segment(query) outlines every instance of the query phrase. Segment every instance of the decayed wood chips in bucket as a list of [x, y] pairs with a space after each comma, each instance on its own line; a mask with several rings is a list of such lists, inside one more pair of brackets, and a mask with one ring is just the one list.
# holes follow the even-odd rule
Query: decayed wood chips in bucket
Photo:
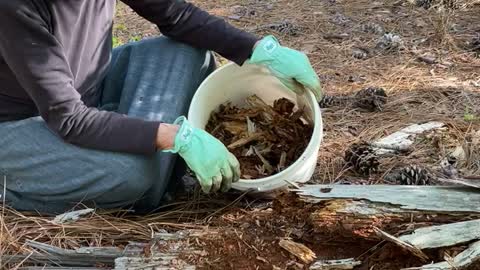
[[301, 108], [295, 108], [295, 104], [286, 98], [277, 99], [272, 106], [267, 104], [254, 94], [245, 100], [246, 106], [240, 108], [228, 103], [221, 105], [211, 116], [207, 125], [206, 130], [226, 145], [231, 152], [236, 156], [241, 165], [243, 179], [257, 179], [275, 174], [283, 170], [297, 160], [308, 146], [314, 127], [303, 118], [304, 112]]

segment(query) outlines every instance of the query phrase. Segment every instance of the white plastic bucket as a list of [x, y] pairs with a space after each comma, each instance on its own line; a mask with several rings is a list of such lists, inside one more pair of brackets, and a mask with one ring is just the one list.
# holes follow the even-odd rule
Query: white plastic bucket
[[323, 136], [323, 126], [320, 108], [313, 94], [309, 91], [303, 95], [297, 95], [288, 89], [265, 68], [255, 65], [246, 64], [241, 67], [233, 63], [229, 63], [213, 72], [199, 87], [190, 105], [188, 117], [193, 126], [204, 129], [212, 112], [217, 109], [219, 105], [229, 101], [238, 106], [243, 106], [246, 98], [254, 94], [269, 104], [273, 104], [274, 100], [284, 97], [289, 99], [305, 110], [306, 118], [314, 124], [313, 135], [306, 149], [299, 159], [279, 173], [268, 177], [251, 180], [240, 179], [233, 187], [238, 190], [253, 190], [261, 192], [269, 191], [294, 183], [304, 183], [311, 179], [317, 163], [318, 153]]

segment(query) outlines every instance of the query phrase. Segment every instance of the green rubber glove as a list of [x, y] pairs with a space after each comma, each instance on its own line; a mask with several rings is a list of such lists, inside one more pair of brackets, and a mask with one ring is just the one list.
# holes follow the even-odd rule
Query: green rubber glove
[[303, 53], [280, 45], [277, 39], [273, 36], [270, 35], [265, 37], [257, 44], [248, 63], [266, 65], [272, 73], [286, 86], [297, 94], [302, 94], [305, 88], [311, 90], [314, 94], [317, 100], [320, 101], [322, 97], [322, 91], [320, 81], [318, 76], [311, 65], [307, 56]]
[[231, 188], [232, 182], [238, 181], [240, 177], [240, 164], [233, 154], [232, 155], [221, 142], [205, 131], [197, 128], [192, 127], [186, 118], [181, 116], [173, 123], [181, 126], [174, 140], [174, 148], [169, 150], [164, 150], [164, 152], [178, 153], [184, 159], [188, 166], [196, 175], [202, 188], [205, 193], [221, 191], [226, 192]]

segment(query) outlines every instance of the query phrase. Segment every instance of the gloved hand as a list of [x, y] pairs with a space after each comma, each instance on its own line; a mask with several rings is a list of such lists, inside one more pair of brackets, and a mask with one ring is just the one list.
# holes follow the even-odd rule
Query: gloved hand
[[233, 154], [232, 155], [221, 142], [203, 130], [192, 127], [186, 118], [182, 116], [177, 119], [173, 124], [181, 125], [175, 137], [174, 148], [169, 150], [162, 150], [165, 152], [178, 153], [184, 159], [188, 166], [196, 175], [202, 188], [205, 193], [221, 191], [226, 192], [231, 188], [232, 182], [238, 181], [240, 177], [240, 164]]
[[283, 84], [293, 91], [299, 94], [303, 93], [304, 87], [312, 91], [319, 102], [322, 97], [322, 93], [320, 81], [318, 77], [305, 54], [300, 52], [280, 45], [276, 38], [270, 35], [265, 37], [257, 44], [248, 63], [266, 65], [274, 75], [281, 80]]

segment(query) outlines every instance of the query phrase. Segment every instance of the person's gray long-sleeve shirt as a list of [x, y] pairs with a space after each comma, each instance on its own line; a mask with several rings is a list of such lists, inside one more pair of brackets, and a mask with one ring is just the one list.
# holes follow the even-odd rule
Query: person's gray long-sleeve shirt
[[[155, 153], [155, 140], [159, 122], [148, 121], [132, 118], [113, 112], [101, 111], [95, 108], [98, 101], [97, 87], [103, 79], [109, 65], [112, 40], [112, 24], [115, 7], [115, 0], [0, 0], [0, 122], [18, 120], [40, 115], [51, 129], [68, 142], [80, 146], [102, 150], [146, 154]], [[257, 38], [233, 27], [221, 19], [210, 15], [191, 4], [180, 0], [122, 0], [141, 16], [156, 24], [164, 35], [197, 47], [215, 51], [238, 64], [242, 64], [250, 55]]]

